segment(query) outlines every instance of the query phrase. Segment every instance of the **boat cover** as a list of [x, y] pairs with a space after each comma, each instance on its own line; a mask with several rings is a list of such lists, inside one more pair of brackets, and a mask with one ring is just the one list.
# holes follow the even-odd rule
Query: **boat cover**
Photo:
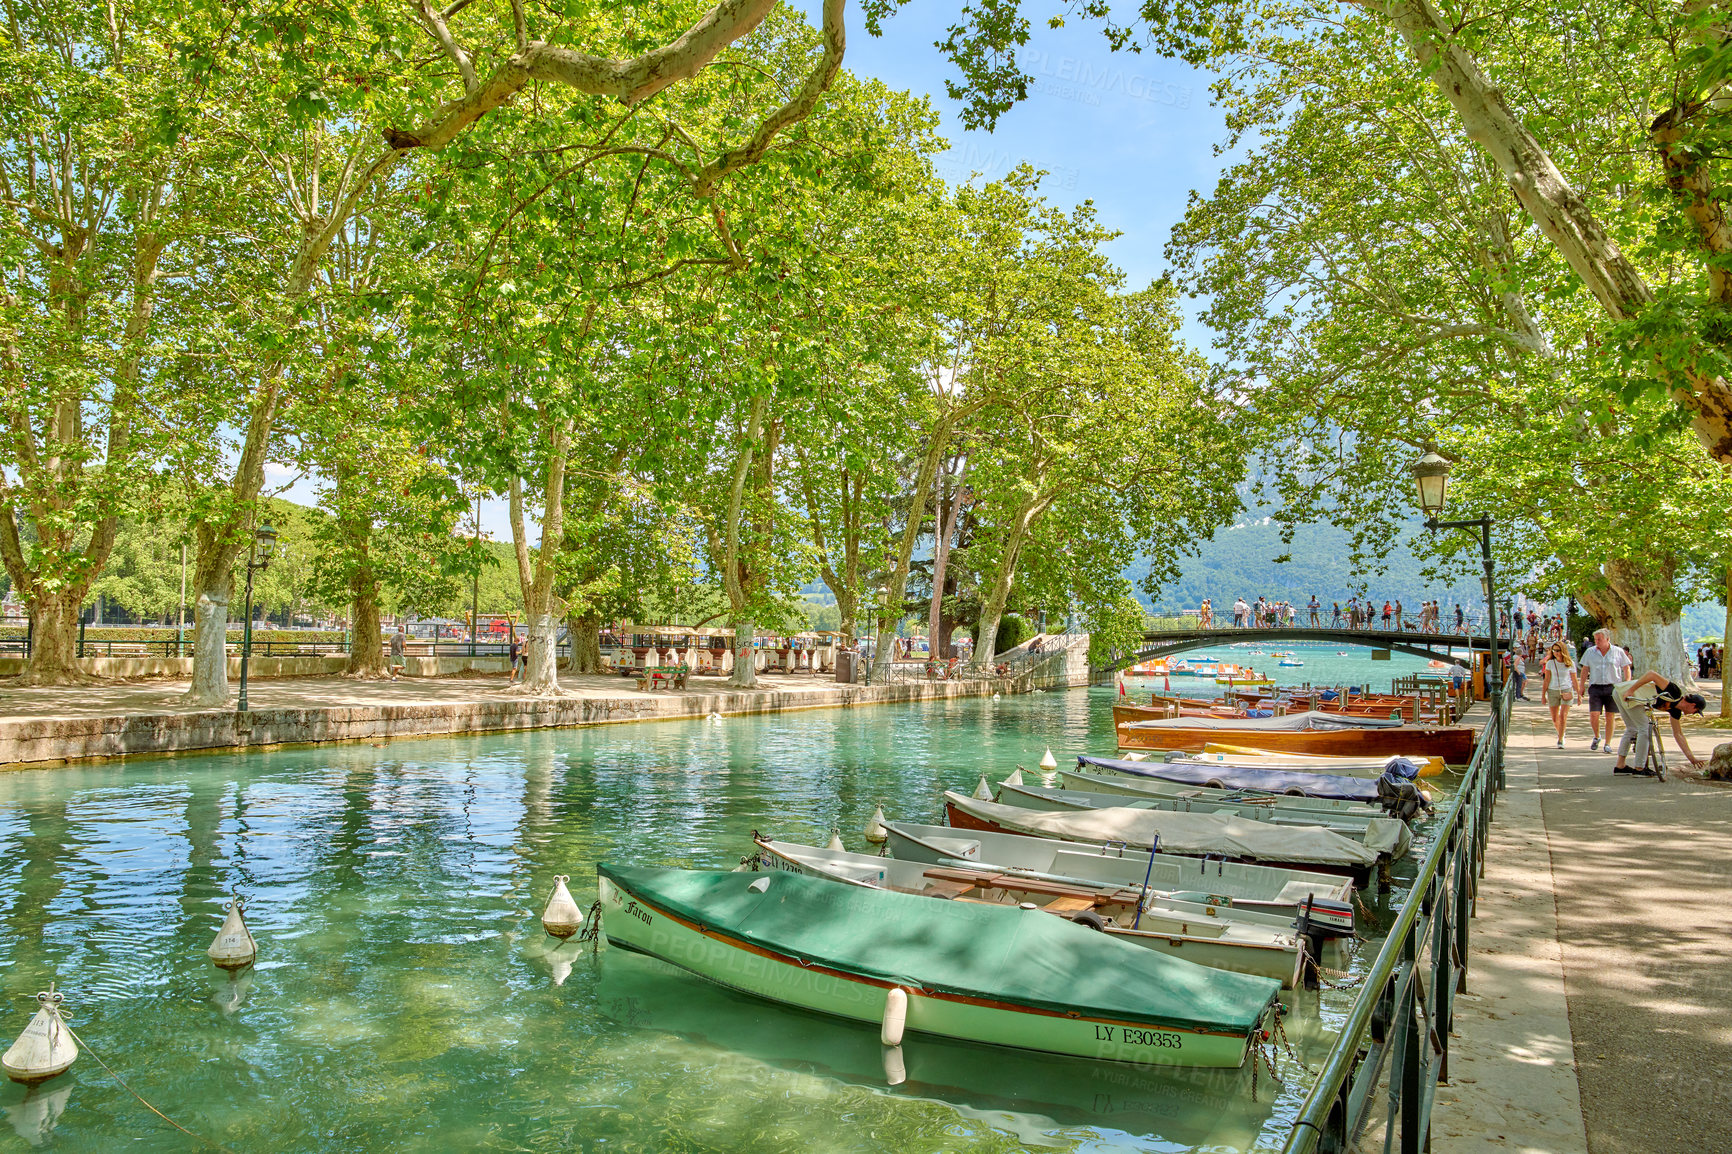
[[[1009, 906], [943, 901], [776, 871], [760, 873], [604, 865], [597, 872], [647, 903], [708, 931], [849, 974], [910, 988], [973, 997], [1056, 1012], [1239, 1034], [1249, 1033], [1281, 988], [1278, 980], [1215, 970], [1124, 942], [1062, 918]], [[759, 893], [750, 886], [768, 880]]]
[[1251, 789], [1284, 794], [1296, 790], [1310, 797], [1376, 803], [1379, 798], [1377, 780], [1299, 770], [1260, 769], [1217, 763], [1131, 761], [1078, 755], [1078, 767], [1094, 767], [1132, 776], [1203, 787], [1215, 781], [1230, 789]]
[[1041, 811], [974, 799], [946, 790], [945, 799], [961, 811], [1005, 830], [1036, 836], [1098, 844], [1122, 843], [1131, 848], [1150, 849], [1158, 835], [1162, 852], [1192, 855], [1219, 854], [1229, 858], [1331, 865], [1339, 868], [1374, 865], [1380, 855], [1363, 844], [1317, 826], [1288, 826], [1225, 815], [1118, 807], [1085, 810]]
[[1279, 717], [1249, 718], [1194, 718], [1160, 719], [1126, 723], [1129, 727], [1139, 729], [1179, 728], [1254, 731], [1317, 731], [1322, 730], [1399, 728], [1404, 724], [1400, 719], [1371, 717], [1316, 711], [1303, 711]]

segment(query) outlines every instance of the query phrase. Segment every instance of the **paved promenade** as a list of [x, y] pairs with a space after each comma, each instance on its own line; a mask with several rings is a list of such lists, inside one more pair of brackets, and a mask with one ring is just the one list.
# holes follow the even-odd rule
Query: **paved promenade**
[[[1433, 1147], [1442, 1151], [1543, 1151], [1549, 1154], [1661, 1154], [1727, 1150], [1732, 1116], [1732, 892], [1732, 788], [1703, 781], [1673, 755], [1674, 774], [1665, 782], [1611, 775], [1612, 755], [1589, 751], [1586, 713], [1573, 714], [1566, 750], [1558, 750], [1545, 707], [1518, 703], [1508, 758], [1509, 791], [1501, 798], [1474, 935], [1474, 957], [1452, 1054], [1452, 1084], [1439, 1090]], [[1685, 730], [1699, 756], [1732, 737], [1732, 732], [1692, 725]], [[1717, 712], [1717, 685], [1709, 682], [1710, 712]]]

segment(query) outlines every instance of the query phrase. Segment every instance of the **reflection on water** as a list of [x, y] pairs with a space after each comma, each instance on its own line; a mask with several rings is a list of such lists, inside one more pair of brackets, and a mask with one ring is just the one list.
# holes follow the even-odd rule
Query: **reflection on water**
[[[236, 1150], [1005, 1150], [1236, 1150], [1277, 1147], [1301, 1093], [1297, 1083], [1272, 1094], [1266, 1073], [1253, 1103], [1247, 1074], [1138, 1069], [1041, 1058], [911, 1036], [898, 1054], [885, 1055], [873, 1030], [742, 999], [644, 959], [547, 938], [537, 920], [556, 873], [567, 873], [580, 906], [593, 902], [597, 860], [728, 867], [750, 852], [752, 830], [821, 844], [834, 824], [852, 849], [874, 805], [913, 821], [941, 820], [940, 791], [1055, 755], [1110, 749], [1109, 693], [1099, 690], [900, 707], [405, 743], [141, 761], [0, 775], [0, 1032], [15, 1037], [51, 979], [68, 995], [68, 1018], [87, 1044], [169, 1117]], [[147, 1113], [85, 1056], [66, 1078], [33, 1091], [7, 1084], [0, 1145], [184, 1150], [188, 1140]], [[243, 895], [261, 959], [232, 979], [204, 957], [232, 891]], [[1346, 995], [1298, 995], [1290, 1030], [1304, 1060], [1321, 1058]]]

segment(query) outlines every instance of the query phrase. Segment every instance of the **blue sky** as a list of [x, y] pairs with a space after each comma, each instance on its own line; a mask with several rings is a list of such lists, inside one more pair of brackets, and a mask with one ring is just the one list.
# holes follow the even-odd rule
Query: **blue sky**
[[[917, 94], [928, 94], [939, 111], [952, 149], [940, 162], [940, 173], [955, 183], [978, 171], [987, 179], [997, 179], [1024, 160], [1051, 173], [1042, 187], [1053, 201], [1067, 205], [1093, 200], [1105, 224], [1124, 233], [1110, 249], [1134, 289], [1159, 276], [1166, 266], [1161, 253], [1172, 225], [1181, 218], [1190, 191], [1211, 191], [1221, 166], [1213, 147], [1225, 138], [1224, 117], [1209, 101], [1209, 77], [1180, 62], [1108, 49], [1098, 23], [1075, 20], [1059, 31], [1044, 28], [1044, 9], [1030, 8], [1035, 27], [1018, 61], [1034, 79], [1028, 98], [1003, 116], [993, 133], [961, 129], [960, 104], [945, 97], [944, 80], [956, 74], [936, 47], [961, 5], [955, 0], [910, 3], [885, 23], [882, 37], [874, 38], [863, 29], [856, 6], [850, 4], [846, 69]], [[811, 20], [818, 22], [818, 2], [801, 0]], [[1194, 329], [1186, 335], [1195, 343], [1204, 343], [1207, 334]]]

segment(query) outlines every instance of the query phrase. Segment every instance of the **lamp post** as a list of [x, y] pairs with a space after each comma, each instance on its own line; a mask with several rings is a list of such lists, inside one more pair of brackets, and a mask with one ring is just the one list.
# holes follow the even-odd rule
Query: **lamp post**
[[[1411, 466], [1419, 494], [1421, 508], [1427, 515], [1426, 528], [1432, 531], [1443, 529], [1479, 529], [1483, 569], [1481, 580], [1487, 611], [1488, 656], [1487, 677], [1487, 696], [1494, 721], [1501, 727], [1500, 702], [1502, 681], [1501, 656], [1499, 651], [1493, 562], [1490, 543], [1491, 517], [1483, 514], [1475, 519], [1443, 521], [1438, 518], [1445, 508], [1450, 461], [1431, 450]], [[1503, 788], [1503, 763], [1501, 736], [1495, 756], [1497, 789]]]
[[245, 617], [237, 712], [248, 712], [248, 677], [252, 631], [252, 599], [254, 574], [268, 568], [277, 539], [277, 534], [267, 522], [260, 525], [252, 541], [246, 566], [245, 603]]

